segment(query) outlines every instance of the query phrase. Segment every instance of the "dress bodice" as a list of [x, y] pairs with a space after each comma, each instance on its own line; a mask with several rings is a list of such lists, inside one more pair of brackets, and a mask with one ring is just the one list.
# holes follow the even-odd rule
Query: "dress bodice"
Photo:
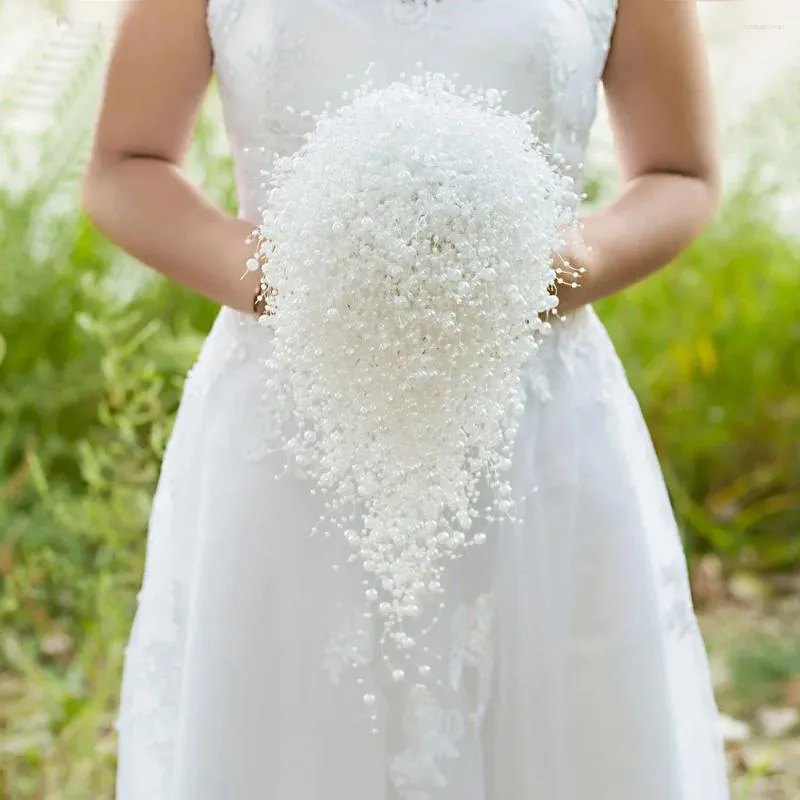
[[583, 156], [596, 111], [598, 87], [615, 19], [617, 0], [208, 0], [208, 22], [227, 131], [233, 153], [242, 216], [255, 222], [264, 170], [270, 167], [274, 153], [285, 155], [297, 149], [314, 120], [300, 112], [316, 113], [343, 103], [342, 92], [356, 87], [370, 64], [373, 84], [380, 85], [421, 68], [454, 76], [460, 85], [507, 91], [503, 105], [511, 111], [538, 110], [538, 133], [564, 158], [579, 187], [582, 182]]

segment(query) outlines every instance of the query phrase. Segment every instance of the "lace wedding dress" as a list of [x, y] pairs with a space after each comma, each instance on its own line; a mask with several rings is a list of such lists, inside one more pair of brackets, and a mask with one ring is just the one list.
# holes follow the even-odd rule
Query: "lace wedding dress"
[[[651, 440], [612, 344], [589, 307], [561, 322], [524, 376], [527, 404], [516, 443], [511, 478], [524, 500], [520, 523], [498, 523], [486, 542], [449, 564], [437, 620], [419, 643], [427, 662], [409, 679], [397, 682], [378, 645], [374, 621], [366, 616], [362, 566], [345, 563], [349, 545], [337, 536], [310, 535], [324, 507], [309, 481], [289, 470], [273, 451], [261, 356], [270, 348], [271, 330], [223, 308], [188, 379], [153, 505], [144, 581], [126, 659], [120, 716], [118, 800], [725, 800], [729, 794], [706, 656], [691, 604], [684, 555]], [[296, 111], [321, 111], [373, 63], [372, 78], [387, 81], [420, 63], [476, 87], [505, 89], [507, 108], [540, 110], [541, 131], [578, 179], [615, 17], [615, 0], [209, 0], [208, 24], [244, 217], [256, 222], [262, 177], [274, 154], [297, 149], [308, 122]]]

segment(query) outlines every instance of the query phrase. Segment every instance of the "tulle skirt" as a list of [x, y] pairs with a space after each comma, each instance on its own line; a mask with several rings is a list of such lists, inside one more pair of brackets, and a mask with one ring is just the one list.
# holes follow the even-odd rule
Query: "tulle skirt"
[[273, 333], [224, 308], [188, 380], [154, 500], [144, 580], [126, 657], [119, 722], [118, 800], [726, 800], [728, 793], [721, 739], [705, 650], [692, 608], [684, 555], [659, 466], [641, 412], [604, 327], [588, 307], [559, 324], [523, 375], [527, 400], [515, 447], [511, 473], [519, 519], [492, 523], [487, 541], [448, 565], [437, 620], [421, 643], [431, 680], [394, 682], [365, 607], [362, 567], [345, 563], [350, 547], [340, 536], [310, 535], [324, 504], [309, 479], [284, 469], [285, 458], [275, 452], [261, 359]]

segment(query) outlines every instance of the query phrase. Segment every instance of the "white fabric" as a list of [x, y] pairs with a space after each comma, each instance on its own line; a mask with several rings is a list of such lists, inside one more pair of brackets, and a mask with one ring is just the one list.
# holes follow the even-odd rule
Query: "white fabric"
[[[272, 333], [223, 308], [189, 378], [155, 497], [143, 587], [127, 654], [120, 715], [118, 800], [724, 800], [729, 794], [704, 645], [692, 609], [684, 556], [659, 467], [639, 409], [611, 343], [592, 309], [583, 309], [558, 326], [524, 376], [528, 396], [512, 467], [514, 489], [524, 511], [522, 523], [495, 525], [487, 542], [450, 564], [438, 621], [423, 640], [435, 678], [430, 690], [392, 682], [363, 609], [363, 575], [357, 563], [334, 571], [350, 552], [343, 539], [309, 535], [323, 508], [313, 486], [272, 454], [261, 357], [269, 350]], [[305, 122], [285, 108], [318, 111], [374, 61], [373, 77], [388, 79], [420, 62], [479, 87], [506, 89], [508, 107], [541, 109], [541, 129], [578, 178], [615, 15], [615, 0], [308, 0], [211, 0], [208, 19], [244, 217], [256, 222], [260, 183], [273, 152], [288, 153], [298, 146]]]

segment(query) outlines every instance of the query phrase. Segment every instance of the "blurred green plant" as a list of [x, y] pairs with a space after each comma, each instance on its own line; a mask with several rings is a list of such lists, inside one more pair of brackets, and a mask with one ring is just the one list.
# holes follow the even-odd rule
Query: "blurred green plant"
[[[23, 78], [29, 91], [2, 94], [3, 124], [0, 134], [0, 177], [11, 179], [0, 185], [0, 632], [0, 799], [111, 797], [115, 745], [113, 727], [121, 663], [143, 565], [143, 551], [150, 498], [185, 376], [217, 311], [212, 304], [151, 273], [107, 242], [91, 225], [78, 207], [78, 185], [91, 138], [92, 114], [86, 112], [86, 97], [97, 93], [86, 77], [97, 73], [105, 51], [92, 40], [77, 47], [71, 69], [82, 78], [54, 86], [52, 65], [35, 54], [26, 61]], [[236, 199], [213, 90], [198, 125], [187, 169], [222, 204], [232, 209]], [[35, 140], [14, 131], [14, 119], [31, 119], [31, 112], [54, 116], [61, 125], [47, 126]], [[79, 29], [62, 35], [84, 35]]]
[[789, 568], [800, 562], [800, 452], [800, 322], [795, 305], [800, 283], [800, 250], [797, 243], [779, 233], [772, 221], [776, 188], [764, 189], [749, 172], [729, 195], [715, 224], [666, 270], [627, 292], [597, 306], [606, 322], [646, 414], [690, 552], [716, 551], [729, 562], [761, 570]]

